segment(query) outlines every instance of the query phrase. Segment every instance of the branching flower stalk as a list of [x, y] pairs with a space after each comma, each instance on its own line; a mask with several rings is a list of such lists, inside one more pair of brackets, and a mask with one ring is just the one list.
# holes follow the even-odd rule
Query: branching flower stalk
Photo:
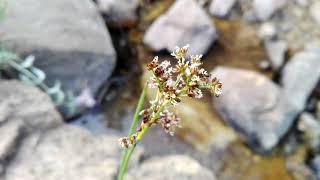
[[[148, 108], [141, 110], [142, 108], [146, 93], [146, 87], [144, 88], [139, 101], [129, 135], [119, 139], [120, 146], [126, 149], [125, 150], [122, 159], [118, 176], [118, 180], [122, 180], [124, 176], [130, 158], [136, 145], [140, 142], [151, 126], [155, 125], [159, 125], [163, 128], [165, 132], [171, 135], [174, 135], [175, 129], [181, 125], [179, 123], [180, 119], [173, 113], [168, 110], [168, 106], [175, 106], [180, 103], [183, 97], [199, 98], [203, 97], [202, 90], [208, 90], [216, 96], [218, 97], [222, 92], [222, 83], [216, 78], [211, 79], [209, 73], [201, 67], [202, 63], [201, 61], [202, 55], [193, 55], [188, 58], [186, 57], [189, 46], [187, 45], [181, 48], [176, 47], [175, 51], [170, 54], [177, 60], [177, 64], [175, 66], [171, 66], [170, 62], [166, 60], [160, 63], [157, 56], [147, 65], [147, 70], [152, 72], [153, 74], [148, 83], [149, 88], [154, 88], [158, 90], [154, 100], [150, 101], [150, 105]], [[138, 122], [139, 116], [143, 119], [137, 128], [136, 127]]]

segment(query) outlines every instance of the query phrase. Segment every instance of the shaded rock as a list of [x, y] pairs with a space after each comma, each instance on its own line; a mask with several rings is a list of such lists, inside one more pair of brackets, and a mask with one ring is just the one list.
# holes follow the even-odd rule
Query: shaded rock
[[11, 50], [23, 56], [32, 54], [36, 57], [35, 66], [43, 70], [47, 75], [47, 80], [49, 84], [53, 84], [57, 80], [62, 81], [62, 87], [66, 90], [70, 90], [78, 95], [86, 86], [95, 94], [110, 76], [115, 66], [116, 56], [110, 37], [102, 19], [92, 1], [88, 0], [79, 1], [75, 0], [61, 0], [49, 1], [27, 0], [18, 0], [16, 1], [8, 1], [8, 10], [5, 18], [1, 21], [0, 26], [1, 41]]
[[251, 147], [258, 151], [267, 151], [274, 147], [292, 124], [297, 112], [282, 96], [280, 88], [274, 83], [262, 75], [252, 71], [223, 67], [216, 67], [212, 73], [212, 74], [220, 79], [223, 84], [223, 95], [214, 100], [214, 106], [223, 119], [240, 133]]
[[216, 180], [215, 176], [206, 168], [201, 166], [198, 162], [191, 158], [187, 156], [179, 155], [172, 155], [172, 156], [153, 158], [144, 162], [136, 169], [132, 169], [126, 179], [133, 180], [147, 180], [151, 179], [158, 180], [177, 180], [175, 179], [184, 180], [196, 180], [200, 179], [207, 180]]
[[176, 46], [183, 46], [188, 44], [192, 47], [189, 52], [191, 54], [205, 54], [211, 45], [217, 38], [217, 33], [215, 28], [210, 19], [202, 7], [193, 0], [177, 0], [172, 6], [166, 13], [154, 21], [147, 31], [143, 39], [144, 43], [151, 47], [153, 50], [158, 51], [163, 49], [167, 49], [169, 51], [173, 51]]
[[320, 122], [316, 120], [314, 116], [312, 114], [304, 112], [300, 116], [298, 124], [298, 129], [304, 133], [305, 139], [312, 151], [316, 152], [319, 150], [320, 144]]
[[297, 110], [302, 111], [306, 104], [308, 98], [313, 90], [316, 86], [320, 79], [320, 55], [319, 51], [311, 50], [312, 49], [306, 50], [298, 53], [293, 56], [283, 69], [282, 73], [281, 82], [283, 86], [283, 92], [285, 97], [294, 105]]
[[309, 12], [311, 16], [315, 21], [316, 22], [319, 24], [320, 24], [320, 3], [319, 1], [315, 1], [313, 4], [311, 4], [309, 11]]
[[254, 0], [252, 5], [253, 7], [253, 11], [256, 16], [259, 19], [257, 20], [263, 21], [268, 20], [274, 13], [276, 11], [283, 7], [287, 2], [287, 0]]
[[236, 0], [213, 0], [210, 5], [209, 10], [210, 14], [211, 14], [218, 17], [224, 17], [228, 14], [231, 9], [235, 4], [238, 1]]
[[113, 23], [117, 23], [119, 25], [129, 25], [133, 23], [137, 20], [137, 13], [136, 11], [139, 5], [139, 0], [97, 0], [97, 4], [98, 8], [106, 17], [107, 22]]
[[69, 125], [65, 125], [52, 130], [44, 134], [35, 134], [29, 137], [22, 145], [16, 157], [12, 161], [7, 168], [5, 179], [16, 180], [24, 179], [29, 180], [56, 179], [66, 180], [69, 179], [77, 179], [81, 176], [81, 179], [95, 179], [99, 180], [112, 179], [115, 177], [119, 163], [120, 153], [121, 153], [117, 141], [118, 135], [113, 135], [97, 137], [94, 136], [87, 131], [76, 126]]
[[288, 48], [287, 42], [282, 40], [277, 40], [279, 41], [266, 41], [265, 44], [265, 48], [270, 61], [271, 61], [271, 65], [274, 70], [279, 70], [279, 68], [283, 65], [285, 58], [285, 54]]

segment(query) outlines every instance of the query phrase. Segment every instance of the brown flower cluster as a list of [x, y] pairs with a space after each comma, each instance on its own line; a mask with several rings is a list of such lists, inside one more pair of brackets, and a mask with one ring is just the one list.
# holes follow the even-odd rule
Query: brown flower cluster
[[129, 147], [139, 142], [151, 125], [157, 124], [161, 126], [167, 134], [173, 135], [176, 127], [179, 127], [179, 118], [173, 113], [165, 108], [169, 105], [176, 105], [182, 100], [181, 98], [186, 96], [194, 98], [201, 98], [203, 95], [201, 90], [210, 90], [215, 96], [219, 96], [222, 92], [222, 83], [216, 78], [210, 79], [209, 73], [201, 67], [202, 63], [201, 61], [202, 55], [194, 55], [187, 58], [188, 45], [181, 48], [177, 47], [171, 54], [177, 61], [176, 66], [171, 66], [170, 62], [166, 60], [160, 63], [157, 56], [147, 65], [147, 69], [153, 73], [153, 75], [148, 83], [150, 88], [156, 88], [158, 91], [156, 97], [153, 101], [150, 101], [150, 107], [141, 111], [140, 114], [142, 121], [134, 134], [129, 137], [120, 138], [119, 141], [122, 147]]

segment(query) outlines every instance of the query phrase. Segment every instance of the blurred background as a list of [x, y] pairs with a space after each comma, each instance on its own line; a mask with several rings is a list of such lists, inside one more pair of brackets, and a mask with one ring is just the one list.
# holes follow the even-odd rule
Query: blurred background
[[[150, 76], [144, 66], [157, 55], [162, 60], [170, 60], [172, 64], [176, 63], [169, 53], [177, 46], [190, 45], [190, 54], [203, 54], [204, 68], [220, 79], [223, 84], [223, 94], [217, 98], [207, 93], [201, 100], [185, 99], [175, 109], [183, 124], [171, 138], [158, 127], [152, 128], [137, 149], [131, 162], [126, 179], [189, 180], [275, 180], [320, 180], [320, 0], [314, 0], [51, 0], [0, 0], [0, 180], [71, 180], [75, 179], [98, 180], [115, 179], [120, 161], [121, 150], [117, 139], [127, 134], [142, 87]], [[154, 99], [149, 89], [148, 100]]]

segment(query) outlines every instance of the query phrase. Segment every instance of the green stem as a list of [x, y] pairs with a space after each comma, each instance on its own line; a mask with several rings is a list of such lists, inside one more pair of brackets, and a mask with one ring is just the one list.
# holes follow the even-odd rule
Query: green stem
[[[37, 82], [38, 78], [33, 74], [19, 65], [19, 64], [14, 61], [9, 61], [8, 63], [14, 68], [18, 71], [25, 75], [27, 77], [31, 79], [32, 81]], [[47, 87], [44, 83], [40, 83], [36, 85], [39, 86], [43, 91], [47, 92], [49, 91], [49, 87]]]
[[135, 129], [138, 123], [139, 119], [139, 113], [141, 112], [145, 99], [146, 95], [147, 83], [145, 84], [139, 99], [135, 112], [132, 123], [131, 124], [129, 132], [129, 136], [131, 136], [135, 131]]
[[[135, 112], [132, 123], [131, 124], [129, 132], [129, 136], [131, 136], [134, 132], [139, 120], [139, 114], [141, 111], [145, 100], [146, 94], [147, 84], [145, 84], [142, 92], [139, 99]], [[117, 180], [123, 180], [128, 164], [129, 161], [134, 150], [136, 145], [134, 145], [134, 146], [124, 150], [124, 151], [122, 154], [122, 155], [119, 172]]]

